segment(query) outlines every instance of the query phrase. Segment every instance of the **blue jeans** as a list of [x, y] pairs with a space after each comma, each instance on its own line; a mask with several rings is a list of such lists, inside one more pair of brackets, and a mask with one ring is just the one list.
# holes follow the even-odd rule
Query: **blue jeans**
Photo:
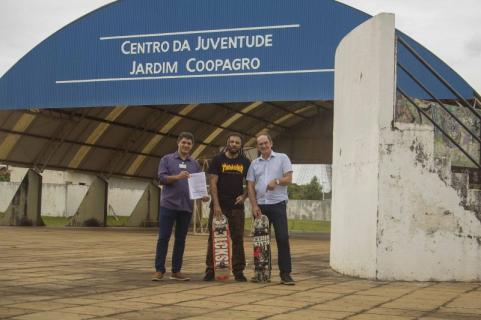
[[289, 242], [288, 225], [286, 207], [286, 201], [282, 201], [282, 202], [274, 204], [266, 205], [259, 205], [260, 208], [263, 214], [267, 216], [271, 225], [273, 225], [278, 249], [278, 261], [279, 269], [281, 273], [291, 273], [292, 269], [291, 263], [290, 244]]
[[185, 245], [185, 242], [192, 215], [192, 212], [175, 210], [163, 207], [161, 207], [159, 217], [159, 234], [156, 251], [155, 266], [156, 271], [166, 273], [165, 264], [169, 241], [171, 236], [174, 223], [175, 223], [175, 239], [172, 258], [172, 272], [178, 272], [181, 270]]

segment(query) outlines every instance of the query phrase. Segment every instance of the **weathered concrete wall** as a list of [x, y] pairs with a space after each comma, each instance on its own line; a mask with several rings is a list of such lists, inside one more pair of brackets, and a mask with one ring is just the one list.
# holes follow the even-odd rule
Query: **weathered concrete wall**
[[[73, 216], [77, 210], [81, 202], [88, 190], [90, 184], [86, 185], [70, 184], [66, 184], [44, 183], [42, 189], [42, 207], [41, 214], [45, 216], [68, 217]], [[109, 204], [116, 215], [123, 216], [129, 216], [143, 193], [142, 185], [145, 190], [146, 182], [137, 183], [133, 181], [128, 181], [133, 183], [129, 185], [114, 183], [114, 185], [109, 185]], [[0, 212], [5, 211], [13, 197], [20, 184], [17, 182], [0, 182]]]
[[288, 219], [314, 220], [319, 221], [331, 221], [331, 199], [325, 200], [288, 200], [287, 211]]
[[434, 151], [435, 140], [433, 128], [427, 125], [392, 123], [395, 101], [394, 16], [382, 13], [356, 29], [343, 40], [336, 55], [333, 186], [331, 241], [331, 265], [335, 270], [348, 275], [385, 280], [434, 280], [479, 281], [481, 277], [481, 209], [479, 193], [468, 189], [469, 179], [461, 175], [451, 176], [451, 159], [436, 159]]
[[145, 181], [141, 180], [127, 179], [111, 178], [109, 181], [109, 204], [114, 211], [116, 215], [123, 216], [129, 216], [133, 211], [143, 194], [149, 183]]
[[158, 225], [159, 217], [160, 195], [160, 189], [158, 185], [151, 183], [146, 186], [143, 194], [137, 203], [130, 216], [128, 221], [125, 224], [125, 226], [138, 227], [145, 227], [149, 226], [154, 227]]
[[0, 212], [2, 212], [6, 211], [16, 192], [17, 191], [20, 184], [19, 182], [2, 182], [4, 181], [0, 182]]
[[343, 273], [359, 277], [375, 278], [377, 269], [376, 262], [376, 250], [378, 191], [380, 129], [384, 126], [388, 126], [392, 116], [394, 101], [393, 97], [394, 87], [394, 15], [383, 14], [373, 18], [355, 29], [342, 40], [336, 52], [335, 72], [334, 137], [333, 146], [333, 186], [331, 240], [331, 267]]
[[[449, 280], [464, 281], [481, 280], [481, 222], [475, 212], [466, 210], [462, 205], [458, 193], [451, 185], [449, 179], [441, 179], [446, 169], [434, 158], [434, 131], [431, 126], [410, 124], [396, 123], [396, 130], [387, 129], [382, 132], [382, 143], [380, 167], [380, 176], [377, 257], [378, 268], [377, 279], [390, 280], [396, 279], [425, 281], [434, 280]], [[443, 164], [450, 166], [450, 162]]]
[[70, 219], [67, 225], [70, 226], [106, 226], [108, 203], [108, 185], [107, 181], [99, 177], [97, 177], [90, 186], [85, 196], [82, 200], [75, 214]]
[[[331, 221], [331, 199], [327, 199], [325, 200], [289, 200], [287, 206], [287, 215], [288, 219], [299, 219], [303, 220], [324, 221]], [[247, 200], [245, 203], [245, 216], [250, 219], [251, 216], [251, 211], [250, 202]], [[210, 202], [205, 202], [207, 203], [203, 203], [203, 212], [208, 214], [209, 210]]]
[[[44, 216], [69, 217], [73, 216], [78, 209], [82, 200], [87, 192], [90, 185], [66, 184], [44, 183], [42, 189], [42, 207], [41, 214]], [[126, 179], [110, 179], [108, 199], [110, 209], [118, 216], [130, 216], [143, 194], [148, 183], [144, 181]], [[331, 200], [327, 199], [322, 201], [312, 200], [289, 200], [287, 208], [288, 219], [297, 219], [323, 221], [330, 221], [331, 217]], [[0, 212], [5, 211], [20, 184], [15, 182], [0, 182]], [[204, 212], [208, 213], [210, 202], [203, 203]], [[248, 200], [247, 203], [246, 217], [250, 217], [251, 214]]]
[[28, 170], [22, 181], [19, 185], [14, 195], [7, 203], [7, 208], [4, 212], [0, 212], [0, 225], [21, 226], [44, 226], [43, 222], [41, 218], [41, 207], [42, 185], [42, 176], [33, 170]]

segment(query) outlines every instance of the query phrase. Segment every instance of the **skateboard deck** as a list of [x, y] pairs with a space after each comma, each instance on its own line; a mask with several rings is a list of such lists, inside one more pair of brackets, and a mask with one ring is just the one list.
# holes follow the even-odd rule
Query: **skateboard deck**
[[270, 236], [270, 231], [269, 220], [267, 216], [263, 215], [259, 218], [254, 219], [253, 224], [253, 239], [254, 261], [254, 276], [253, 281], [260, 282], [269, 282], [271, 275], [271, 259]]
[[213, 254], [214, 264], [215, 280], [228, 280], [230, 275], [231, 263], [230, 240], [230, 235], [229, 231], [228, 220], [224, 214], [220, 219], [213, 218], [212, 224], [213, 242]]

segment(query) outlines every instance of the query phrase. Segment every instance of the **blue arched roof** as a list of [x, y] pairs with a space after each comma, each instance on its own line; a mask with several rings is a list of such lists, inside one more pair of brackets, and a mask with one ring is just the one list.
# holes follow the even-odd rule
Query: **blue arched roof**
[[[134, 105], [261, 101], [333, 100], [333, 72], [335, 51], [339, 42], [347, 33], [371, 16], [333, 0], [208, 0], [121, 0], [94, 11], [63, 28], [48, 38], [27, 54], [0, 79], [0, 109], [89, 106]], [[408, 38], [409, 42], [465, 97], [472, 97], [473, 89], [448, 66], [420, 45]], [[417, 76], [428, 82], [436, 93], [444, 98], [453, 98], [433, 78], [423, 71], [404, 51], [399, 51], [399, 59], [416, 71]], [[411, 83], [401, 76], [399, 82], [411, 95], [422, 95]], [[196, 50], [199, 39], [209, 42], [210, 46]]]

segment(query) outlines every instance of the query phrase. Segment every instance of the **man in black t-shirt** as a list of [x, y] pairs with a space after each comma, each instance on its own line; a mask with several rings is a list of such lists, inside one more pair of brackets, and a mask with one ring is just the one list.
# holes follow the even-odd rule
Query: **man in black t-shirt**
[[[247, 190], [244, 190], [244, 182], [251, 162], [245, 157], [242, 151], [242, 138], [239, 134], [233, 133], [228, 136], [227, 145], [224, 151], [218, 155], [214, 157], [209, 168], [210, 180], [210, 187], [212, 199], [208, 227], [211, 231], [213, 216], [219, 216], [223, 214], [227, 217], [232, 241], [232, 264], [235, 280], [243, 282], [247, 280], [243, 274], [246, 265], [243, 241], [245, 217], [244, 208], [244, 202], [247, 197]], [[204, 281], [211, 281], [215, 279], [213, 260], [213, 255], [212, 234], [210, 231], [208, 242], [206, 261], [207, 266]]]

